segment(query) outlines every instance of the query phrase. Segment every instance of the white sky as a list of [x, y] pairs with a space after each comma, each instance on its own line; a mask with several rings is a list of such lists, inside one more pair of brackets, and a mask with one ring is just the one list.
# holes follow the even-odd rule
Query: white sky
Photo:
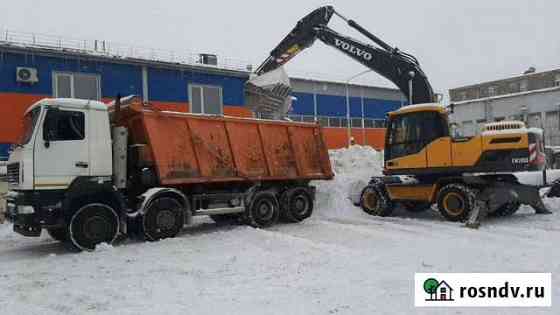
[[[0, 28], [58, 35], [87, 39], [97, 39], [150, 47], [195, 52], [208, 52], [249, 61], [256, 66], [265, 59], [269, 52], [295, 25], [298, 20], [321, 5], [330, 4], [347, 17], [352, 18], [385, 41], [417, 57], [437, 92], [446, 92], [450, 88], [520, 74], [530, 66], [543, 70], [560, 67], [560, 35], [560, 2], [551, 0], [453, 0], [393, 1], [334, 0], [327, 2], [313, 0], [251, 1], [222, 1], [160, 0], [156, 1], [120, 0], [72, 1], [68, 0], [44, 1], [37, 0], [17, 1], [4, 0], [0, 6]], [[319, 42], [289, 63], [288, 72], [293, 75], [322, 76], [343, 80], [366, 68], [333, 49]], [[356, 82], [376, 85], [393, 86], [377, 75], [367, 74]], [[343, 34], [363, 38], [334, 17], [330, 26]]]

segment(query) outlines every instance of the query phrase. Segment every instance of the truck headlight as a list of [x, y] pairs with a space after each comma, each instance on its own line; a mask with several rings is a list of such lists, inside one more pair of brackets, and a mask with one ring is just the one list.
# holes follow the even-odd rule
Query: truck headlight
[[33, 214], [35, 212], [33, 206], [21, 206], [21, 205], [17, 207], [17, 210], [18, 214]]

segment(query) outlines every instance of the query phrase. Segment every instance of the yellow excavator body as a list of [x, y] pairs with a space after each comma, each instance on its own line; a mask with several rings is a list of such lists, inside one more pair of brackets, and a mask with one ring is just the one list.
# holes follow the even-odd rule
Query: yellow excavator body
[[[504, 128], [484, 131], [473, 137], [455, 137], [449, 134], [448, 119], [448, 110], [441, 105], [433, 104], [407, 106], [388, 114], [389, 125], [386, 142], [385, 175], [411, 175], [431, 180], [409, 185], [402, 184], [385, 186], [389, 195], [392, 200], [424, 201], [432, 203], [436, 201], [438, 189], [442, 183], [436, 179], [444, 177], [459, 177], [466, 173], [506, 172], [540, 170], [544, 168], [544, 147], [541, 133], [525, 128], [521, 122], [506, 122], [495, 124]], [[535, 151], [533, 156], [531, 150]]]

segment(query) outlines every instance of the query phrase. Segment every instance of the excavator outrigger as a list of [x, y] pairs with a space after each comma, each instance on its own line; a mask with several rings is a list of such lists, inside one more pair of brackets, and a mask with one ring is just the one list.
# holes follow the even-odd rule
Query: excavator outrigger
[[[540, 129], [526, 128], [524, 123], [515, 121], [487, 124], [478, 136], [467, 138], [458, 138], [451, 135], [448, 119], [451, 110], [435, 103], [435, 93], [415, 57], [389, 45], [353, 21], [336, 12], [332, 6], [325, 6], [314, 11], [299, 21], [296, 26], [280, 43], [256, 72], [257, 77], [248, 81], [246, 93], [249, 100], [285, 105], [289, 103], [289, 80], [281, 67], [303, 50], [311, 46], [318, 39], [364, 65], [394, 83], [413, 105], [406, 106], [388, 114], [383, 176], [374, 176], [362, 192], [358, 202], [366, 213], [378, 216], [389, 216], [397, 203], [412, 212], [427, 210], [435, 203], [443, 216], [450, 221], [467, 221], [468, 227], [478, 227], [480, 218], [486, 215], [507, 216], [516, 212], [522, 204], [530, 205], [537, 213], [550, 213], [541, 198], [540, 188], [551, 187], [546, 194], [550, 197], [560, 197], [560, 170], [546, 170], [543, 133]], [[378, 47], [341, 35], [327, 26], [334, 14], [340, 17], [350, 26], [375, 43]], [[258, 108], [258, 104], [249, 102], [249, 107]], [[261, 98], [254, 98], [256, 90]]]

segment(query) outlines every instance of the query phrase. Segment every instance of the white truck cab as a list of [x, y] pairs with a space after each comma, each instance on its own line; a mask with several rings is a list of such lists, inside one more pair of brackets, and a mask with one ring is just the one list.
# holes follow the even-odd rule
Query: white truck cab
[[8, 163], [8, 175], [9, 189], [15, 191], [38, 190], [56, 190], [67, 189], [76, 178], [82, 176], [112, 176], [112, 151], [109, 118], [106, 105], [101, 102], [75, 99], [44, 99], [31, 106], [24, 115], [24, 127], [22, 139], [11, 153]]
[[[39, 236], [43, 228], [47, 229], [52, 236], [61, 240], [70, 237], [67, 227], [72, 218], [63, 209], [76, 208], [87, 202], [87, 196], [92, 196], [99, 192], [107, 192], [102, 197], [118, 205], [116, 190], [112, 183], [112, 148], [111, 129], [107, 105], [97, 101], [73, 99], [43, 99], [30, 107], [24, 115], [22, 138], [12, 151], [7, 164], [7, 177], [9, 191], [7, 197], [6, 218], [13, 222], [15, 231], [26, 236]], [[105, 211], [108, 215], [95, 216], [91, 224], [93, 237], [103, 237], [94, 227], [101, 224], [116, 213], [113, 209]]]

